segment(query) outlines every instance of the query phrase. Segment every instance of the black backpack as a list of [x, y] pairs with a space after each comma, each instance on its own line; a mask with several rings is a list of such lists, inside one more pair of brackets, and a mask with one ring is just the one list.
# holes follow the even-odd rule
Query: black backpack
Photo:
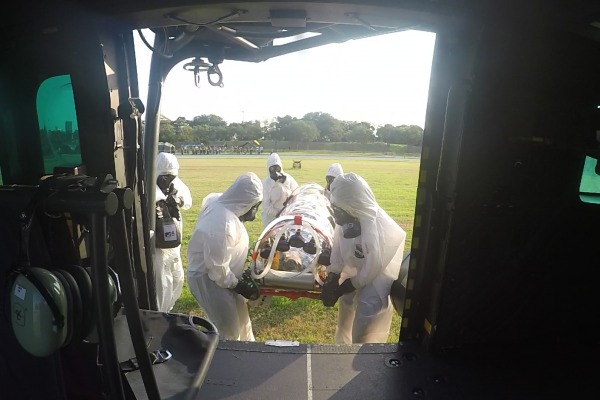
[[[177, 204], [173, 196], [176, 194], [176, 190], [174, 190], [172, 182], [175, 176], [169, 175], [161, 175], [157, 182], [162, 192], [167, 196], [167, 200], [160, 200], [156, 202], [156, 234], [155, 247], [165, 249], [174, 248], [180, 245], [182, 236], [180, 221], [181, 217]], [[164, 177], [170, 177], [167, 183]]]

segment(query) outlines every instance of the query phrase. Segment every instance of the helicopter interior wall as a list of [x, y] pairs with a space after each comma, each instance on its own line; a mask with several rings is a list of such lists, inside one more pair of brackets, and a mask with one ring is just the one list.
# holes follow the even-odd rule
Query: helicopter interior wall
[[[49, 154], [47, 139], [44, 132], [56, 129], [65, 130], [65, 120], [56, 126], [45, 126], [38, 120], [40, 85], [46, 80], [60, 75], [69, 76], [77, 114], [77, 134], [80, 145], [81, 159], [88, 168], [87, 172], [92, 175], [114, 174], [113, 149], [115, 138], [104, 133], [113, 130], [114, 117], [110, 112], [110, 101], [102, 46], [94, 30], [84, 29], [78, 24], [76, 18], [65, 23], [63, 14], [52, 23], [47, 19], [45, 24], [53, 27], [46, 30], [17, 29], [7, 32], [0, 48], [3, 61], [0, 71], [0, 149], [3, 184], [35, 184], [42, 175], [52, 171], [44, 171], [43, 159]], [[34, 24], [38, 17], [32, 14], [30, 23]]]
[[[0, 42], [0, 53], [3, 61], [0, 66], [0, 167], [3, 185], [37, 185], [41, 176], [47, 173], [44, 161], [53, 155], [44, 139], [45, 129], [39, 125], [37, 101], [41, 84], [52, 77], [68, 75], [73, 88], [72, 92], [79, 122], [77, 135], [81, 146], [81, 158], [88, 167], [87, 173], [102, 175], [114, 170], [113, 151], [114, 136], [104, 134], [112, 131], [113, 117], [110, 113], [106, 74], [104, 68], [102, 48], [94, 31], [77, 26], [77, 17], [67, 24], [53, 24], [46, 18], [42, 24], [33, 13], [25, 28], [5, 31]], [[1, 398], [66, 398], [65, 376], [70, 376], [70, 382], [80, 386], [89, 378], [97, 385], [96, 369], [97, 349], [87, 352], [76, 346], [43, 358], [30, 355], [19, 345], [11, 327], [11, 311], [8, 302], [11, 271], [18, 263], [21, 247], [19, 242], [21, 227], [18, 217], [28, 202], [13, 204], [3, 196], [0, 209], [0, 285], [2, 289], [0, 328], [0, 379], [4, 388]], [[47, 237], [50, 264], [41, 254], [45, 246], [38, 240], [31, 240], [31, 265], [73, 265], [76, 261], [72, 257], [75, 250], [69, 230], [64, 225], [59, 229], [55, 226]], [[64, 219], [44, 219], [52, 225]], [[48, 25], [53, 27], [47, 30], [31, 28]], [[86, 366], [91, 366], [91, 373], [87, 374]], [[59, 129], [64, 129], [64, 121], [60, 122]]]
[[39, 65], [30, 58], [31, 53], [18, 46], [11, 49], [2, 48], [3, 59], [18, 60], [20, 62], [3, 62], [0, 68], [0, 108], [2, 112], [0, 120], [0, 166], [4, 183], [28, 183], [35, 182], [43, 171], [41, 146], [36, 144], [40, 144], [40, 130], [36, 119], [30, 117], [35, 114], [35, 102], [30, 101], [35, 98], [35, 94], [40, 82], [30, 77], [40, 75]]
[[447, 235], [448, 251], [443, 266], [445, 270], [437, 315], [429, 314], [435, 323], [434, 346], [440, 350], [472, 345], [502, 343], [554, 342], [597, 340], [597, 332], [600, 327], [600, 299], [597, 295], [598, 261], [597, 249], [600, 207], [580, 202], [579, 189], [586, 147], [594, 142], [599, 120], [600, 88], [600, 47], [597, 43], [573, 37], [567, 34], [519, 30], [488, 26], [483, 33], [474, 68], [466, 104], [452, 218], [454, 222]]

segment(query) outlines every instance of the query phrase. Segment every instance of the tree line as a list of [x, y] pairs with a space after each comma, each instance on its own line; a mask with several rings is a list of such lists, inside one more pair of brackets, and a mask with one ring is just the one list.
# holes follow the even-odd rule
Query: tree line
[[228, 123], [221, 117], [213, 114], [196, 116], [190, 121], [181, 116], [174, 121], [162, 117], [160, 123], [159, 140], [163, 142], [180, 143], [209, 143], [217, 141], [223, 142], [235, 140], [241, 141], [266, 140], [306, 142], [346, 142], [365, 143], [381, 142], [392, 144], [403, 144], [421, 147], [423, 138], [423, 129], [416, 125], [406, 125], [394, 126], [390, 124], [376, 127], [367, 122], [360, 122], [339, 120], [327, 113], [319, 112], [311, 112], [300, 118], [290, 116], [278, 117], [269, 122], [251, 121], [240, 123]]

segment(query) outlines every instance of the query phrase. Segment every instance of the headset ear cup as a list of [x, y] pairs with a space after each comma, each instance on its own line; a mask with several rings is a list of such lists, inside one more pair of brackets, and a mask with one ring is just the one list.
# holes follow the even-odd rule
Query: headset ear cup
[[20, 274], [15, 271], [10, 271], [7, 277], [6, 284], [4, 291], [5, 295], [2, 302], [3, 312], [8, 324], [10, 324], [12, 316], [11, 315], [12, 310], [11, 309], [11, 300], [12, 292], [11, 290], [16, 281], [17, 278]]
[[113, 304], [113, 317], [116, 317], [121, 308], [122, 304], [121, 291], [120, 286], [120, 282], [117, 274], [110, 266], [108, 269], [109, 277], [112, 279], [115, 290], [115, 301]]
[[56, 275], [45, 269], [34, 267], [28, 269], [20, 270], [12, 283], [10, 293], [11, 320], [12, 330], [18, 342], [25, 351], [34, 356], [45, 357], [55, 353], [64, 343], [67, 335], [65, 316], [68, 312], [68, 303], [65, 293], [65, 288], [61, 280]]
[[97, 323], [97, 312], [93, 298], [93, 288], [91, 267], [85, 267], [84, 270], [88, 276], [90, 280], [90, 293], [91, 305], [90, 309], [91, 319], [91, 325], [87, 335], [83, 340], [89, 343], [98, 343], [99, 341]]
[[73, 298], [71, 289], [69, 283], [62, 273], [58, 271], [51, 271], [52, 274], [60, 281], [64, 288], [64, 294], [66, 298], [67, 310], [65, 317], [65, 322], [66, 336], [64, 340], [60, 345], [59, 348], [67, 345], [71, 342], [73, 335], [73, 330], [72, 328], [74, 323], [73, 316], [74, 312], [73, 307]]
[[76, 280], [78, 286], [81, 302], [82, 315], [81, 330], [80, 335], [83, 340], [91, 331], [94, 321], [92, 290], [92, 284], [90, 276], [84, 267], [76, 265], [62, 267]]
[[81, 339], [83, 311], [82, 306], [81, 296], [78, 283], [74, 277], [70, 273], [63, 269], [58, 269], [55, 271], [62, 274], [68, 283], [71, 292], [72, 302], [72, 324], [70, 327], [72, 334], [71, 343], [75, 341], [80, 341]]
[[[91, 323], [90, 328], [84, 336], [84, 342], [97, 343], [99, 339], [98, 338], [97, 323], [96, 319], [97, 311], [94, 305], [92, 294], [93, 290], [93, 287], [91, 275], [91, 267], [82, 268], [90, 282], [90, 301], [89, 314], [91, 314]], [[120, 292], [118, 288], [118, 278], [115, 272], [109, 267], [109, 295], [110, 293], [113, 309], [113, 316], [115, 316], [120, 307], [119, 298], [120, 300]]]

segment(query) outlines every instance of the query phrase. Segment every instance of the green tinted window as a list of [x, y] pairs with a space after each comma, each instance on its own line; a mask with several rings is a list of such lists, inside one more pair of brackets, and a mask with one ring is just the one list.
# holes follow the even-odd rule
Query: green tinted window
[[69, 75], [62, 75], [47, 79], [39, 87], [36, 101], [44, 168], [44, 173], [51, 174], [55, 166], [77, 166], [81, 164], [81, 158], [77, 119], [71, 79]]
[[588, 156], [586, 158], [580, 185], [580, 198], [582, 202], [600, 204], [600, 176], [595, 171], [596, 169], [597, 159]]

